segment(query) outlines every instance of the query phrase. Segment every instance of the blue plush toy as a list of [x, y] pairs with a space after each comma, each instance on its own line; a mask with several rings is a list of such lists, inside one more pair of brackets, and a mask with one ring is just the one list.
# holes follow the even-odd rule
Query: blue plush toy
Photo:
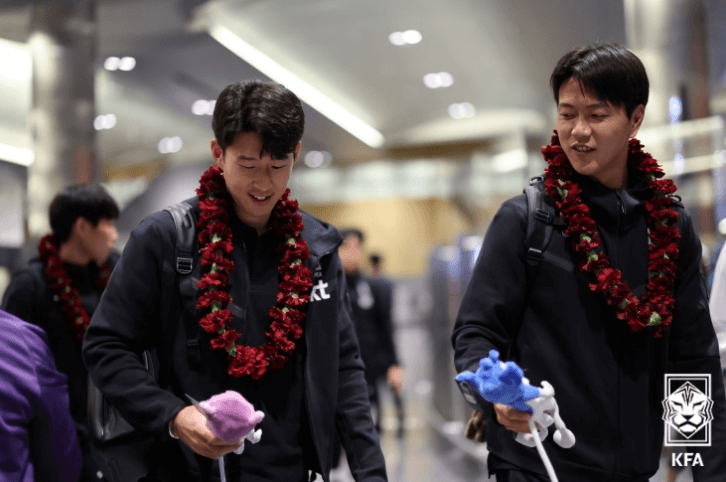
[[[492, 403], [498, 403], [510, 406], [522, 412], [532, 413], [533, 409], [525, 402], [540, 396], [539, 388], [530, 386], [524, 377], [522, 369], [515, 363], [510, 361], [505, 363], [499, 361], [499, 353], [495, 350], [491, 350], [489, 356], [480, 360], [478, 369], [476, 373], [466, 371], [456, 376], [456, 380], [460, 382], [467, 382], [475, 387], [484, 399]], [[477, 403], [469, 399], [471, 403]]]
[[541, 443], [548, 435], [548, 427], [554, 423], [556, 428], [553, 438], [556, 443], [564, 448], [571, 448], [575, 442], [575, 436], [565, 425], [560, 416], [558, 407], [554, 397], [554, 388], [544, 380], [541, 387], [533, 387], [523, 375], [522, 369], [515, 363], [510, 361], [505, 363], [499, 360], [499, 353], [495, 350], [491, 350], [488, 357], [480, 359], [478, 372], [465, 371], [457, 375], [456, 379], [466, 399], [480, 410], [486, 409], [484, 400], [491, 403], [507, 405], [517, 410], [531, 414], [529, 425], [531, 433], [519, 433], [514, 437], [519, 443], [531, 447], [536, 447], [552, 481], [557, 481], [554, 471]]

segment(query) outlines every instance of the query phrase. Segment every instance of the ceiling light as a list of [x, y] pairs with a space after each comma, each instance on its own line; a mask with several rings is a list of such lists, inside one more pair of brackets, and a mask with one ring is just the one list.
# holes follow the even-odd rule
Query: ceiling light
[[209, 101], [201, 99], [194, 102], [191, 109], [194, 115], [213, 115], [214, 109], [216, 103], [217, 102], [213, 100]]
[[456, 119], [470, 118], [474, 116], [475, 112], [475, 108], [472, 104], [468, 102], [458, 103], [451, 104], [448, 108], [449, 115], [453, 118]]
[[119, 66], [120, 59], [118, 57], [112, 56], [106, 59], [104, 63], [104, 67], [106, 70], [113, 71], [118, 70]]
[[450, 87], [453, 83], [453, 76], [447, 72], [441, 72], [437, 73], [429, 73], [424, 76], [424, 84], [428, 87], [432, 89]]
[[718, 230], [722, 235], [726, 235], [726, 218], [722, 219], [721, 219], [718, 224]]
[[94, 120], [94, 129], [96, 130], [109, 129], [113, 128], [116, 124], [116, 118], [114, 114], [109, 114], [107, 115], [101, 115], [97, 116]]
[[158, 144], [158, 151], [163, 154], [169, 153], [173, 153], [177, 152], [182, 149], [183, 144], [181, 138], [177, 136], [173, 137], [167, 137], [160, 140]]
[[25, 166], [30, 166], [34, 161], [34, 152], [31, 150], [5, 144], [0, 144], [0, 159], [8, 162]]
[[129, 71], [133, 70], [136, 64], [136, 61], [134, 57], [127, 56], [122, 58], [118, 61], [118, 66], [119, 70], [125, 71]]
[[411, 45], [419, 43], [422, 39], [422, 36], [420, 32], [416, 30], [409, 30], [402, 32], [398, 31], [394, 32], [389, 35], [389, 40], [393, 45], [400, 46], [411, 44]]
[[323, 168], [329, 166], [332, 160], [332, 155], [326, 151], [321, 151], [313, 150], [308, 152], [305, 156], [304, 161], [307, 166], [311, 168]]
[[382, 134], [333, 100], [299, 77], [269, 57], [246, 42], [225, 27], [214, 25], [209, 30], [210, 35], [221, 44], [258, 70], [276, 82], [284, 85], [293, 92], [303, 101], [357, 138], [371, 147], [376, 148], [381, 147], [385, 140]]

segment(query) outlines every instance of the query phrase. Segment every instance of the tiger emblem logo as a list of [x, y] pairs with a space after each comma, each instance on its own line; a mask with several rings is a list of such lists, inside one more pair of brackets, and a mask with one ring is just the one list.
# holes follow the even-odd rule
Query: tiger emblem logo
[[685, 383], [672, 393], [662, 402], [664, 410], [663, 416], [663, 420], [686, 439], [690, 438], [713, 420], [713, 416], [712, 412], [713, 402], [710, 398], [689, 381]]

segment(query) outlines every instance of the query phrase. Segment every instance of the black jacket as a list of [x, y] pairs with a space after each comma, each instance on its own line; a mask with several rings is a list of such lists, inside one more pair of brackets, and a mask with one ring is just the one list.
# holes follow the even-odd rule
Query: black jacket
[[359, 273], [347, 273], [346, 278], [352, 306], [357, 335], [366, 372], [366, 378], [369, 385], [375, 383], [377, 379], [386, 375], [388, 368], [398, 364], [393, 336], [391, 316], [392, 302], [392, 286], [379, 279], [363, 276]]
[[[679, 207], [680, 251], [675, 289], [676, 304], [672, 325], [661, 339], [655, 339], [650, 328], [632, 335], [625, 322], [616, 318], [602, 295], [589, 290], [592, 277], [577, 270], [577, 259], [562, 231], [566, 223], [557, 217], [555, 229], [531, 286], [527, 289], [524, 239], [527, 225], [527, 209], [524, 194], [505, 202], [489, 227], [470, 282], [463, 297], [452, 338], [457, 372], [477, 369], [479, 360], [496, 348], [504, 361], [511, 342], [510, 359], [518, 362], [533, 386], [545, 380], [553, 385], [562, 418], [578, 439], [569, 450], [557, 446], [550, 435], [543, 443], [561, 481], [605, 481], [646, 480], [658, 470], [664, 431], [662, 406], [665, 373], [711, 373], [714, 422], [711, 445], [719, 450], [701, 449], [705, 468], [694, 468], [695, 481], [723, 481], [726, 470], [726, 407], [717, 343], [709, 315], [706, 290], [698, 268], [702, 247], [687, 213]], [[644, 295], [647, 278], [647, 237], [644, 201], [651, 196], [644, 182], [636, 182], [628, 189], [615, 190], [578, 176], [583, 198], [597, 223], [605, 251], [638, 297]], [[492, 456], [490, 468], [517, 467], [546, 474], [537, 452], [514, 441], [512, 434], [499, 425], [490, 410], [487, 443]]]
[[[170, 214], [163, 211], [146, 218], [132, 233], [84, 339], [83, 354], [93, 382], [130, 422], [143, 429], [158, 435], [164, 445], [160, 461], [168, 470], [199, 471], [192, 460], [182, 456], [182, 442], [170, 440], [167, 426], [179, 410], [188, 405], [184, 393], [201, 400], [234, 386], [234, 380], [226, 374], [226, 362], [217, 367], [191, 360], [181, 314], [182, 301], [175, 266], [176, 231]], [[308, 263], [313, 273], [313, 284], [327, 283], [325, 293], [330, 297], [309, 303], [304, 325], [304, 408], [310, 439], [308, 445], [315, 448], [307, 462], [308, 468], [323, 474], [324, 481], [328, 482], [334, 432], [337, 426], [357, 481], [386, 481], [385, 465], [371, 417], [362, 364], [355, 334], [344, 276], [336, 249], [342, 240], [337, 230], [303, 212], [304, 235], [311, 253]], [[162, 374], [170, 365], [167, 387], [161, 387], [143, 368], [135, 355], [145, 349], [159, 348]], [[197, 255], [193, 274], [198, 278], [200, 268]], [[198, 215], [198, 203], [193, 199], [192, 204]], [[199, 340], [208, 340], [203, 333]]]

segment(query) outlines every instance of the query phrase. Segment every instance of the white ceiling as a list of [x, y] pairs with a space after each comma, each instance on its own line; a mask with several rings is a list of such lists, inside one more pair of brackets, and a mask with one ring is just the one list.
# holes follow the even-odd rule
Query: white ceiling
[[[118, 119], [115, 128], [98, 132], [99, 158], [108, 165], [136, 164], [161, 157], [156, 148], [160, 138], [177, 135], [185, 141], [183, 150], [166, 158], [170, 163], [185, 164], [207, 160], [212, 118], [192, 115], [191, 106], [196, 99], [213, 99], [227, 83], [263, 75], [215, 41], [202, 27], [215, 22], [222, 23], [246, 41], [279, 62], [382, 133], [387, 140], [382, 149], [372, 149], [306, 105], [307, 123], [303, 149], [329, 150], [337, 164], [386, 158], [391, 149], [415, 145], [476, 140], [517, 128], [544, 136], [552, 124], [553, 103], [548, 86], [549, 75], [558, 58], [573, 46], [600, 41], [626, 42], [622, 1], [612, 0], [233, 0], [206, 2], [198, 0], [99, 0], [97, 13], [98, 31], [96, 110], [99, 114], [114, 113]], [[1, 1], [0, 6], [17, 5], [0, 10], [0, 36], [23, 41], [27, 36], [28, 7], [17, 7], [39, 2]], [[713, 45], [726, 39], [726, 1], [708, 0], [709, 35]], [[717, 46], [710, 45], [711, 82], [715, 97], [726, 91], [726, 52]], [[102, 69], [103, 60], [111, 55], [136, 57], [136, 68], [130, 72], [108, 72]], [[391, 32], [416, 28], [424, 37], [419, 44], [396, 47], [387, 40]], [[424, 74], [443, 71], [451, 73], [455, 81], [450, 88], [430, 90], [423, 83]], [[454, 102], [471, 102], [478, 112], [475, 118], [457, 121], [449, 117], [447, 107]], [[19, 122], [1, 110], [0, 123]]]

